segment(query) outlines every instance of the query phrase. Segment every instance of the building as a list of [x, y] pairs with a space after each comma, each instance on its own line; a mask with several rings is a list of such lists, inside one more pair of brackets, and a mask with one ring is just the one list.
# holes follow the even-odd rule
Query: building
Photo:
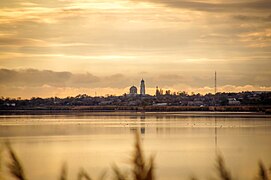
[[130, 89], [130, 94], [132, 95], [136, 95], [137, 93], [137, 88], [134, 86], [133, 85]]
[[165, 94], [167, 95], [171, 95], [171, 91], [170, 90], [166, 90]]
[[158, 86], [156, 86], [156, 96], [160, 96], [163, 95], [163, 90], [161, 88], [160, 90]]
[[239, 105], [242, 103], [239, 101], [235, 99], [237, 98], [228, 98], [228, 104], [231, 105]]
[[145, 83], [143, 79], [141, 80], [140, 89], [140, 93], [141, 95], [145, 95]]
[[[143, 79], [141, 80], [140, 89], [140, 95], [145, 95], [146, 94], [145, 87], [145, 83]], [[130, 86], [130, 91], [129, 95], [137, 95], [137, 87], [136, 86], [132, 86], [131, 88]]]
[[160, 92], [158, 86], [156, 86], [156, 96], [160, 96]]

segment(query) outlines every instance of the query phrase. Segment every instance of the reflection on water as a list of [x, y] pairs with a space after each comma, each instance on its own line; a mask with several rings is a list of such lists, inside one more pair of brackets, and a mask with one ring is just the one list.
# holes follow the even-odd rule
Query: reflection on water
[[240, 179], [251, 179], [257, 173], [257, 163], [259, 159], [263, 160], [265, 164], [271, 164], [271, 116], [239, 113], [231, 114], [218, 113], [217, 115], [208, 113], [173, 113], [169, 114], [161, 113], [157, 114], [153, 113], [142, 114], [142, 113], [109, 114], [105, 113], [94, 114], [64, 115], [0, 116], [0, 141], [9, 140], [23, 163], [30, 179], [55, 179], [58, 175], [62, 163], [66, 161], [69, 167], [69, 175], [74, 178], [80, 167], [84, 167], [89, 173], [96, 177], [105, 169], [109, 171], [112, 163], [116, 163], [120, 166], [126, 168], [129, 166], [134, 140], [133, 134], [137, 129], [140, 133], [146, 155], [155, 154], [156, 172], [158, 179], [180, 179], [184, 178], [188, 179], [191, 175], [195, 175], [199, 177], [206, 178], [213, 176], [212, 171], [214, 168], [215, 156], [216, 152], [221, 152], [224, 156], [227, 164], [232, 170], [234, 175]]

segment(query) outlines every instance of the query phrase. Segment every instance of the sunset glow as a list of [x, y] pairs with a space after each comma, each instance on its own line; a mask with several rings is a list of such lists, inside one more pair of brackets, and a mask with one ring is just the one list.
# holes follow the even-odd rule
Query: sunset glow
[[267, 0], [254, 0], [224, 1], [220, 0], [198, 1], [175, 0], [171, 1], [161, 0], [55, 0], [42, 1], [10, 0], [11, 1], [0, 1], [0, 95], [6, 97], [20, 97], [24, 98], [57, 96], [62, 97], [85, 93], [91, 95], [104, 95], [108, 94], [121, 95], [128, 92], [130, 86], [135, 85], [139, 86], [140, 80], [144, 77], [146, 84], [146, 90], [148, 94], [154, 94], [156, 86], [174, 91], [181, 91], [205, 93], [214, 92], [214, 71], [218, 71], [218, 91], [235, 91], [271, 90], [271, 12], [271, 2]]

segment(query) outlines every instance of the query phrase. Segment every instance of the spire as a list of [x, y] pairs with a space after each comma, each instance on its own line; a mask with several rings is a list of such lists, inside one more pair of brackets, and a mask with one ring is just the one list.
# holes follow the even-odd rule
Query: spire
[[140, 93], [141, 95], [145, 95], [145, 83], [143, 79], [144, 78], [142, 78], [140, 86]]
[[215, 70], [215, 95], [217, 92], [217, 74]]

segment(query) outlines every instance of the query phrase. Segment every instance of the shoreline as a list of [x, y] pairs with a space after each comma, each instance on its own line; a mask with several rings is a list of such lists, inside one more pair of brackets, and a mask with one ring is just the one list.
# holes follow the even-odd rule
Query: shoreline
[[195, 106], [144, 106], [146, 107], [138, 106], [55, 106], [53, 107], [37, 107], [14, 109], [16, 108], [0, 109], [0, 115], [37, 115], [50, 114], [54, 115], [69, 114], [86, 114], [84, 113], [97, 114], [101, 113], [104, 114], [137, 114], [144, 113], [149, 114], [153, 113], [160, 114], [181, 114], [185, 115], [192, 114], [207, 114], [211, 115], [215, 114], [224, 115], [228, 115], [232, 114], [237, 115], [242, 115], [246, 114], [253, 115], [271, 115], [271, 106], [215, 106], [217, 107], [211, 106], [207, 107], [207, 106], [203, 107]]

